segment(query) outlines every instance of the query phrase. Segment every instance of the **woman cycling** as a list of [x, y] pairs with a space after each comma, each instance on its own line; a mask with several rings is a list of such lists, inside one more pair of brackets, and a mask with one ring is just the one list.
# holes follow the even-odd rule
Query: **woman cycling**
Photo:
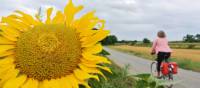
[[171, 49], [168, 44], [168, 39], [167, 41], [166, 35], [164, 31], [159, 31], [157, 34], [157, 38], [155, 39], [153, 43], [152, 48], [151, 54], [157, 54], [157, 59], [156, 59], [158, 63], [157, 66], [157, 70], [158, 74], [157, 72], [157, 77], [160, 77], [160, 73], [161, 69], [160, 69], [162, 61], [165, 61], [163, 60], [167, 61], [167, 60], [171, 55], [172, 50]]

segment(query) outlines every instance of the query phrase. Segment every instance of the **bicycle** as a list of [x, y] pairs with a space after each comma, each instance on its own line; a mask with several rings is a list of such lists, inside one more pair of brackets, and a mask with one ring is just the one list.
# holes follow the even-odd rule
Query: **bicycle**
[[[174, 62], [164, 61], [163, 63], [162, 61], [161, 70], [161, 75], [160, 79], [169, 81], [173, 81], [174, 79], [173, 75], [176, 74], [177, 74], [177, 64]], [[156, 76], [155, 72], [156, 74], [157, 72], [157, 68], [156, 70], [157, 65], [157, 61], [155, 61], [151, 63], [151, 74], [154, 76]], [[170, 85], [166, 87], [171, 88], [173, 87], [173, 84]], [[165, 66], [165, 67], [162, 66], [166, 65]]]

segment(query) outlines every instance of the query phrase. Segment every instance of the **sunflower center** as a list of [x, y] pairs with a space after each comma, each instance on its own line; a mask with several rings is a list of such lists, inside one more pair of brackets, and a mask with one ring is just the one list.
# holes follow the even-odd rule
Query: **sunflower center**
[[74, 29], [71, 29], [67, 28], [63, 25], [39, 25], [41, 26], [37, 26], [32, 29], [31, 29], [26, 32], [22, 33], [17, 42], [16, 55], [16, 61], [15, 59], [16, 68], [19, 69], [22, 74], [26, 74], [28, 77], [36, 79], [41, 81], [47, 79], [47, 80], [54, 79], [71, 74], [77, 67], [80, 62], [81, 54], [81, 44], [78, 35]]
[[40, 36], [39, 37], [38, 42], [38, 46], [41, 47], [42, 51], [47, 52], [51, 52], [55, 50], [57, 46], [58, 47], [60, 43], [58, 40], [58, 39], [54, 34], [54, 33], [45, 34], [47, 33], [44, 34]]

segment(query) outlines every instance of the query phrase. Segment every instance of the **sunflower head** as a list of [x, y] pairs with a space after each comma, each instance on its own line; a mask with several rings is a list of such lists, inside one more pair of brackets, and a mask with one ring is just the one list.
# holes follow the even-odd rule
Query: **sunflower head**
[[[94, 78], [98, 80], [98, 74], [105, 77], [100, 70], [102, 69], [111, 72], [109, 68], [99, 64], [106, 63], [111, 64], [107, 59], [97, 54], [102, 51], [102, 45], [98, 42], [104, 39], [108, 34], [110, 32], [104, 29], [104, 24], [105, 22], [94, 15], [94, 11], [87, 13], [79, 18], [75, 18], [75, 14], [76, 14], [83, 9], [83, 6], [75, 6], [72, 2], [72, 0], [65, 6], [64, 12], [60, 11], [57, 11], [57, 14], [51, 19], [52, 8], [49, 8], [46, 13], [47, 17], [45, 22], [41, 21], [38, 15], [34, 17], [21, 11], [15, 11], [15, 14], [12, 14], [6, 17], [2, 17], [2, 20], [0, 24], [0, 59], [0, 78], [0, 88], [78, 88], [80, 84], [84, 85], [88, 88], [87, 79]], [[93, 30], [98, 23], [103, 24], [97, 30]]]

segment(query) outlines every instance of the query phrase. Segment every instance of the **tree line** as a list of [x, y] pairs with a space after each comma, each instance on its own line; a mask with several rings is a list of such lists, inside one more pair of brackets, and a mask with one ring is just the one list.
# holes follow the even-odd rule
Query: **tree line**
[[200, 34], [193, 35], [189, 34], [188, 33], [185, 37], [184, 35], [183, 42], [192, 43], [196, 42], [200, 42]]
[[[132, 40], [121, 40], [119, 41], [117, 37], [114, 35], [109, 35], [111, 36], [107, 36], [103, 41], [101, 41], [103, 45], [113, 45], [117, 43], [125, 44], [129, 44], [134, 45], [138, 43], [149, 44], [151, 43], [150, 39], [146, 38], [145, 37], [142, 41]], [[184, 36], [182, 41], [179, 42], [188, 43], [195, 43], [199, 42], [200, 44], [200, 34], [193, 35], [189, 34], [188, 34]]]
[[[140, 41], [135, 40], [131, 41], [133, 40], [121, 40], [119, 41], [117, 37], [114, 35], [110, 35], [108, 36], [103, 40], [100, 42], [104, 45], [113, 45], [117, 43], [119, 43], [123, 44], [121, 43], [125, 44], [129, 44], [134, 45]], [[152, 42], [147, 38], [144, 38], [142, 42], [143, 43], [147, 44]]]

